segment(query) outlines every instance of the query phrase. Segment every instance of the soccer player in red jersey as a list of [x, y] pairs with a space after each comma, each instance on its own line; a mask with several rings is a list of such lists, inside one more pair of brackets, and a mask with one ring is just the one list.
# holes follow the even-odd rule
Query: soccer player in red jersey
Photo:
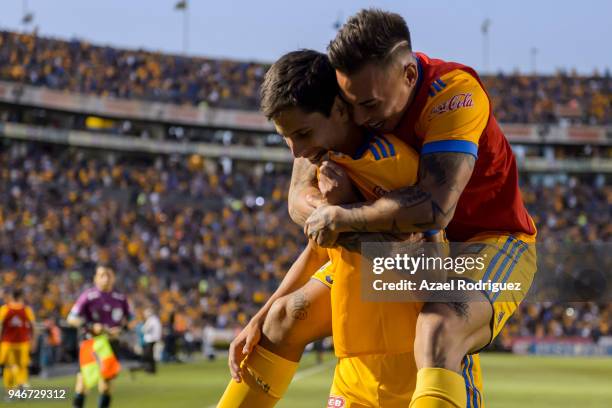
[[33, 327], [35, 319], [32, 309], [24, 304], [23, 293], [21, 289], [15, 289], [12, 294], [11, 300], [0, 308], [0, 363], [3, 367], [3, 383], [6, 390], [27, 385], [28, 379], [28, 370], [30, 359], [30, 346], [33, 336]]
[[468, 271], [465, 279], [486, 282], [522, 282], [523, 291], [502, 295], [488, 291], [467, 291], [462, 302], [426, 303], [419, 317], [414, 347], [419, 371], [411, 407], [476, 407], [481, 405], [481, 395], [464, 391], [471, 380], [465, 368], [475, 363], [472, 355], [490, 343], [499, 332], [525, 295], [536, 271], [535, 240], [536, 228], [523, 204], [519, 189], [516, 159], [493, 114], [490, 100], [476, 72], [465, 65], [431, 58], [424, 54], [413, 52], [408, 27], [400, 15], [374, 9], [361, 11], [346, 22], [329, 46], [329, 57], [335, 69], [343, 98], [351, 105], [356, 123], [376, 131], [394, 133], [420, 153], [419, 180], [416, 185], [394, 191], [378, 199], [348, 206], [325, 205], [317, 199], [317, 193], [312, 187], [314, 168], [303, 160], [296, 160], [290, 190], [290, 213], [295, 222], [304, 225], [308, 236], [322, 246], [331, 247], [342, 243], [342, 233], [384, 232], [405, 233], [444, 228], [450, 241], [487, 244], [474, 245], [487, 260], [485, 269]]

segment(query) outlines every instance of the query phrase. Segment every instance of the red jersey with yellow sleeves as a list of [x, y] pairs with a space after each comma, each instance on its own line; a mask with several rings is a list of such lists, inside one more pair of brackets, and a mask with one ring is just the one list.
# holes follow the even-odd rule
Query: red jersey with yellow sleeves
[[475, 70], [461, 64], [432, 59], [421, 53], [416, 53], [419, 75], [415, 97], [408, 110], [394, 133], [411, 146], [423, 157], [428, 154], [444, 152], [459, 152], [473, 155], [476, 159], [473, 173], [459, 200], [454, 216], [446, 230], [447, 237], [452, 241], [464, 241], [484, 232], [521, 233], [533, 236], [536, 232], [534, 224], [524, 206], [518, 185], [518, 173], [515, 157], [492, 112], [490, 100]]
[[[327, 281], [331, 291], [332, 321], [335, 353], [339, 357], [345, 357], [381, 353], [403, 353], [412, 351], [416, 319], [423, 304], [415, 302], [364, 302], [361, 297], [361, 280], [360, 276], [361, 258], [359, 254], [340, 248], [328, 249], [330, 261], [317, 272], [319, 277], [315, 277], [323, 282]], [[338, 153], [330, 153], [330, 159], [343, 167], [367, 201], [378, 198], [387, 192], [415, 184], [417, 180], [418, 162], [418, 153], [393, 135], [372, 135], [354, 157]], [[380, 333], [380, 336], [366, 336], [364, 333]]]
[[22, 304], [8, 303], [0, 307], [0, 326], [1, 336], [0, 341], [10, 343], [26, 343], [30, 341], [32, 334], [32, 330], [35, 318], [31, 308]]

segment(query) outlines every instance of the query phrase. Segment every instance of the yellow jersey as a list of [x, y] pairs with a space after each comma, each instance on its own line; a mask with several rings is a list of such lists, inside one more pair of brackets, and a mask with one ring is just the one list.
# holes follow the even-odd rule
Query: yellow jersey
[[[342, 248], [328, 250], [328, 255], [331, 261], [328, 267], [333, 269], [333, 283], [331, 291], [332, 319], [335, 352], [338, 357], [346, 357], [367, 354], [412, 352], [417, 318], [423, 303], [411, 302], [363, 302], [361, 295], [361, 255]], [[344, 168], [354, 184], [367, 200], [377, 199], [389, 191], [415, 184], [417, 180], [418, 164], [418, 155], [414, 150], [393, 135], [372, 136], [354, 158], [340, 153], [330, 153], [330, 159]]]

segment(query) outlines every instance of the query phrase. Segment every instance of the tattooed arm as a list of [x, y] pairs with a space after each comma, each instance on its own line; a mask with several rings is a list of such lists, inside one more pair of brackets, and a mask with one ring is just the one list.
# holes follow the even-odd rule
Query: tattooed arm
[[293, 167], [288, 197], [288, 204], [289, 214], [292, 220], [300, 226], [304, 226], [305, 222], [318, 205], [322, 204], [323, 201], [321, 193], [316, 185], [316, 176], [317, 166], [306, 159], [302, 158], [294, 158]]
[[308, 237], [324, 247], [334, 246], [341, 232], [374, 232], [403, 233], [423, 231], [434, 229], [444, 229], [452, 219], [459, 198], [470, 178], [475, 164], [474, 156], [463, 153], [444, 153], [427, 154], [421, 157], [419, 168], [419, 181], [416, 185], [400, 189], [389, 193], [375, 201], [339, 206], [323, 205], [313, 212], [306, 222], [305, 231]]
[[[363, 196], [353, 184], [348, 173], [339, 165], [331, 161], [326, 160], [319, 166], [318, 188], [322, 195], [323, 200], [325, 204], [334, 205], [350, 204], [365, 200]], [[416, 242], [422, 240], [422, 234], [418, 233], [401, 234], [381, 232], [346, 232], [341, 234], [336, 242], [339, 245], [353, 252], [360, 252], [362, 242], [376, 242], [380, 243], [393, 242]]]

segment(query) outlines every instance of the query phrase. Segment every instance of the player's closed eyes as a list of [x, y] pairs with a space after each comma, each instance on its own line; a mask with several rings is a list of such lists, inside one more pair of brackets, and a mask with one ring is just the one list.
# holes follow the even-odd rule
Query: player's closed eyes
[[311, 132], [312, 131], [303, 131], [305, 132], [301, 132], [294, 134], [296, 139], [304, 139], [310, 136]]

